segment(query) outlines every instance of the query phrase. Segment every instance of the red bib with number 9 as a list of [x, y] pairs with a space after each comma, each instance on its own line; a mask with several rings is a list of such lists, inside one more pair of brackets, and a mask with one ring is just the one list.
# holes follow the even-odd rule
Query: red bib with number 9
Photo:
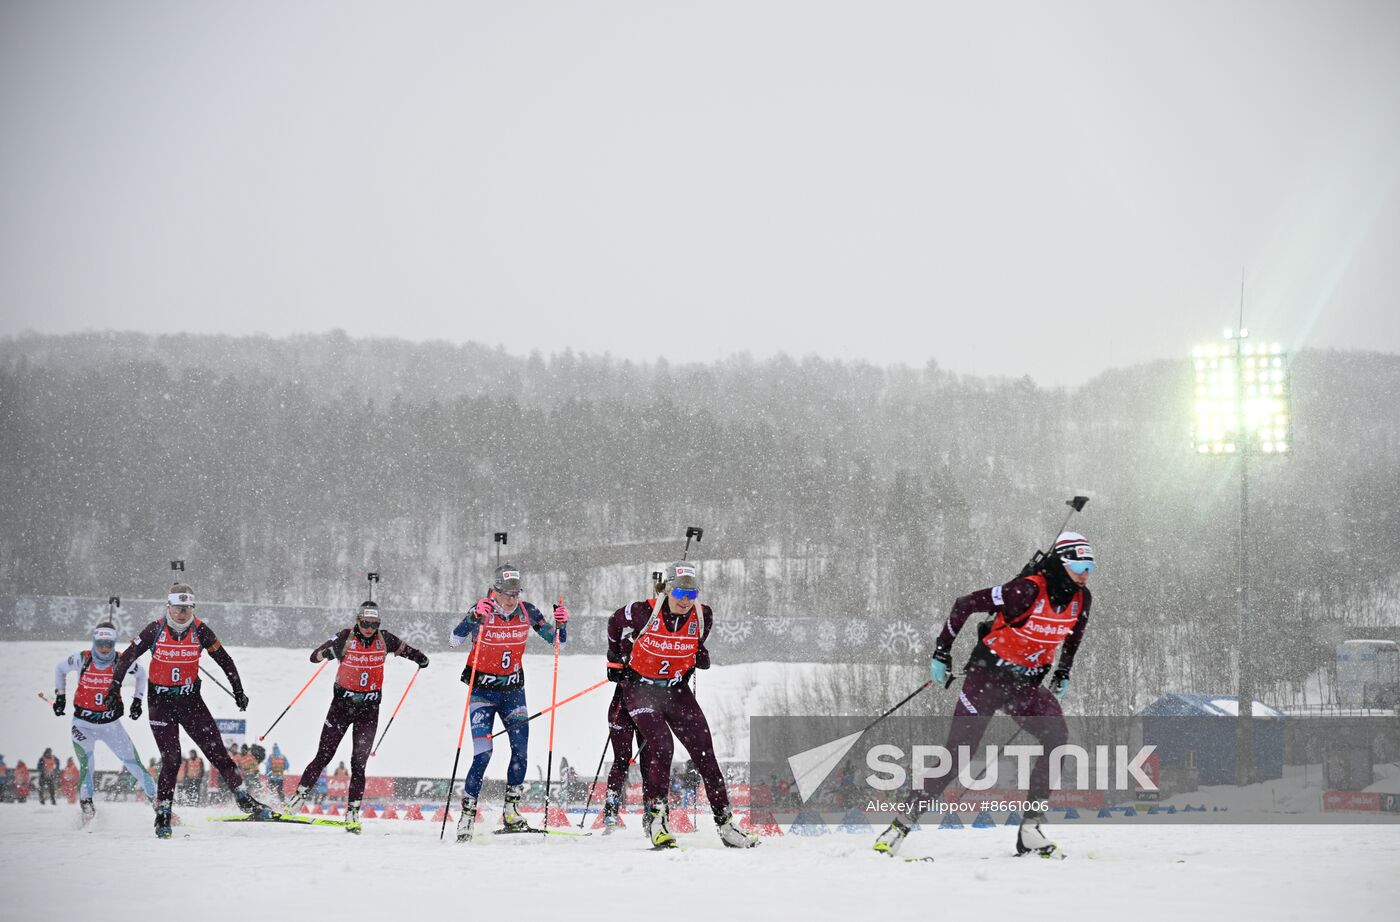
[[378, 691], [382, 688], [384, 665], [387, 655], [385, 642], [381, 633], [376, 632], [374, 642], [365, 648], [353, 632], [346, 642], [336, 680], [337, 685], [352, 692]]
[[697, 603], [675, 632], [665, 626], [664, 616], [659, 612], [634, 643], [628, 665], [632, 671], [646, 678], [667, 681], [678, 678], [694, 667], [699, 646], [699, 607]]

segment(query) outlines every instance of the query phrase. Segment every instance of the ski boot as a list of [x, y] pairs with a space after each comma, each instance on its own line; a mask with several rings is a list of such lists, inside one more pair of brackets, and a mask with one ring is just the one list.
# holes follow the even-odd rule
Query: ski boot
[[668, 825], [668, 812], [664, 801], [659, 799], [653, 799], [647, 802], [643, 815], [643, 828], [654, 849], [675, 848], [678, 844], [676, 838], [670, 831]]
[[297, 815], [311, 794], [306, 787], [298, 786], [291, 798], [288, 799], [280, 812], [285, 815]]
[[910, 826], [899, 818], [895, 818], [890, 825], [877, 839], [873, 847], [876, 852], [891, 856], [896, 855], [903, 841], [910, 831]]
[[1024, 816], [1018, 831], [1016, 850], [1018, 856], [1034, 853], [1043, 858], [1063, 858], [1064, 856], [1056, 844], [1048, 839], [1041, 830], [1041, 823], [1045, 815], [1038, 811], [1028, 811]]
[[159, 839], [170, 839], [172, 835], [172, 804], [170, 799], [165, 799], [157, 802], [155, 808], [155, 816], [154, 820], [155, 834]]
[[518, 811], [524, 791], [524, 785], [508, 785], [506, 789], [502, 818], [505, 831], [513, 833], [529, 831], [531, 828]]
[[361, 818], [361, 801], [353, 801], [348, 804], [344, 819], [344, 827], [347, 832], [358, 835], [362, 833]]
[[245, 785], [241, 785], [232, 792], [239, 809], [249, 814], [252, 819], [259, 821], [269, 820], [274, 816], [274, 812], [266, 805], [254, 798]]
[[758, 837], [749, 833], [742, 831], [734, 821], [732, 810], [726, 809], [721, 813], [717, 813], [715, 817], [717, 832], [725, 846], [733, 848], [750, 848], [756, 846], [760, 841]]
[[619, 825], [620, 805], [619, 799], [614, 792], [609, 792], [605, 800], [602, 816], [603, 830], [603, 835], [607, 836], [615, 832]]
[[463, 794], [459, 818], [457, 825], [456, 843], [461, 844], [469, 843], [472, 839], [477, 810], [477, 798]]
[[80, 801], [82, 826], [85, 826], [92, 821], [95, 815], [95, 808], [92, 799], [84, 799]]

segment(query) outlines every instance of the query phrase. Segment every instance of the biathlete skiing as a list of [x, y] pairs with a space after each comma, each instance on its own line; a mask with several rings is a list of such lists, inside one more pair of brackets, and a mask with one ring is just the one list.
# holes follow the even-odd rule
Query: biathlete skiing
[[[758, 844], [758, 838], [740, 830], [734, 820], [724, 779], [716, 758], [708, 722], [687, 682], [694, 670], [710, 668], [710, 656], [705, 644], [713, 624], [713, 609], [697, 601], [701, 583], [696, 565], [683, 561], [667, 566], [663, 583], [664, 593], [653, 602], [637, 601], [615, 611], [609, 622], [607, 677], [620, 685], [626, 712], [640, 737], [645, 807], [642, 826], [654, 848], [675, 848], [678, 843], [668, 827], [667, 791], [674, 748], [673, 734], [687, 748], [703, 779], [719, 836], [726, 847], [745, 848]], [[621, 761], [625, 773], [626, 761], [615, 749], [615, 764]]]
[[[1092, 598], [1087, 582], [1097, 563], [1089, 541], [1076, 532], [1061, 532], [1049, 554], [1030, 572], [1005, 584], [979, 590], [957, 599], [939, 634], [929, 671], [933, 684], [946, 685], [950, 676], [951, 653], [956, 636], [974, 612], [992, 616], [979, 626], [979, 638], [968, 662], [945, 747], [955, 760], [951, 771], [925, 782], [920, 792], [926, 803], [938, 798], [957, 774], [959, 746], [972, 753], [980, 743], [990, 717], [1001, 711], [1014, 719], [1020, 727], [1035, 736], [1046, 754], [1067, 740], [1067, 730], [1060, 702], [1068, 690], [1074, 659], [1087, 627]], [[1016, 848], [1017, 855], [1063, 856], [1043, 832], [1044, 811], [1027, 810], [1019, 827]], [[907, 819], [896, 817], [874, 844], [875, 851], [894, 855], [919, 816], [911, 811]], [[1049, 756], [1036, 758], [1029, 777], [1028, 801], [1049, 801]], [[1057, 648], [1060, 656], [1048, 689], [1041, 685], [1053, 665]]]
[[344, 823], [347, 831], [359, 834], [361, 805], [366, 779], [366, 766], [378, 724], [386, 659], [393, 654], [411, 660], [421, 669], [429, 665], [428, 657], [390, 632], [381, 630], [381, 614], [376, 602], [367, 599], [358, 609], [353, 628], [345, 628], [311, 651], [310, 661], [315, 663], [333, 659], [339, 661], [330, 706], [324, 721], [317, 752], [302, 774], [295, 792], [284, 807], [284, 812], [293, 814], [310, 798], [317, 779], [333, 757], [345, 734], [352, 728], [351, 772]]
[[144, 653], [152, 654], [149, 675], [150, 723], [160, 754], [160, 772], [156, 791], [155, 831], [158, 838], [171, 838], [172, 799], [181, 761], [179, 732], [182, 727], [218, 771], [221, 782], [231, 791], [239, 807], [253, 819], [266, 820], [274, 815], [269, 807], [254, 798], [245, 785], [243, 775], [223, 744], [217, 725], [201, 695], [200, 658], [206, 650], [227, 676], [239, 711], [245, 711], [249, 702], [234, 662], [208, 624], [194, 617], [195, 598], [190, 584], [178, 582], [170, 587], [165, 616], [145, 626], [116, 661], [108, 698], [115, 698], [120, 692], [120, 680]]
[[527, 824], [519, 812], [528, 765], [528, 711], [524, 687], [523, 654], [531, 630], [553, 645], [557, 630], [560, 644], [567, 642], [569, 611], [562, 603], [554, 605], [552, 623], [548, 622], [536, 606], [520, 598], [522, 583], [520, 569], [506, 562], [496, 568], [490, 590], [453, 630], [448, 643], [456, 648], [471, 638], [472, 644], [461, 679], [471, 686], [470, 725], [474, 758], [465, 776], [456, 842], [467, 843], [472, 839], [480, 790], [493, 750], [491, 735], [497, 714], [507, 732], [511, 750], [504, 801], [502, 832], [538, 832]]
[[142, 702], [147, 692], [147, 676], [144, 667], [135, 662], [123, 673], [116, 673], [117, 657], [115, 650], [117, 630], [109, 620], [93, 628], [91, 649], [73, 654], [55, 666], [53, 712], [57, 717], [65, 714], [67, 675], [76, 671], [78, 675], [73, 701], [71, 733], [79, 768], [79, 802], [84, 826], [96, 815], [94, 805], [93, 760], [97, 743], [102, 741], [141, 785], [154, 806], [156, 799], [156, 784], [144, 766], [129, 736], [119, 721], [125, 711], [120, 686], [127, 676], [134, 679], [133, 697], [129, 713], [131, 720], [138, 720], [142, 713]]

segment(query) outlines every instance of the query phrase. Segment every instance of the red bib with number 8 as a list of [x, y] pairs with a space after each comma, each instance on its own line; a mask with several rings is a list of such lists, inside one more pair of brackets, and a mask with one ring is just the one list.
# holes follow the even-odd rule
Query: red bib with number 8
[[338, 686], [352, 692], [379, 691], [383, 684], [384, 664], [387, 656], [385, 642], [381, 633], [376, 632], [374, 640], [367, 648], [352, 633], [346, 642], [336, 680]]
[[664, 616], [659, 612], [634, 643], [628, 664], [632, 671], [648, 679], [668, 681], [678, 678], [694, 667], [699, 646], [699, 607], [697, 603], [675, 632], [666, 628]]

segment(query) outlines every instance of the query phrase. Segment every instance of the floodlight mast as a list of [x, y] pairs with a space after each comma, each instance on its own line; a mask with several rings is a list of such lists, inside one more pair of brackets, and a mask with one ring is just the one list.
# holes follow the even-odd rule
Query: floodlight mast
[[1243, 325], [1243, 280], [1241, 294], [1241, 326], [1234, 332], [1235, 356], [1234, 380], [1238, 444], [1240, 456], [1239, 542], [1238, 555], [1238, 605], [1237, 652], [1238, 674], [1237, 725], [1237, 784], [1241, 786], [1255, 783], [1256, 777], [1253, 743], [1252, 705], [1254, 696], [1253, 677], [1252, 634], [1249, 630], [1250, 611], [1248, 589], [1249, 559], [1248, 536], [1248, 496], [1250, 445], [1249, 418], [1245, 404], [1244, 343], [1250, 332]]

